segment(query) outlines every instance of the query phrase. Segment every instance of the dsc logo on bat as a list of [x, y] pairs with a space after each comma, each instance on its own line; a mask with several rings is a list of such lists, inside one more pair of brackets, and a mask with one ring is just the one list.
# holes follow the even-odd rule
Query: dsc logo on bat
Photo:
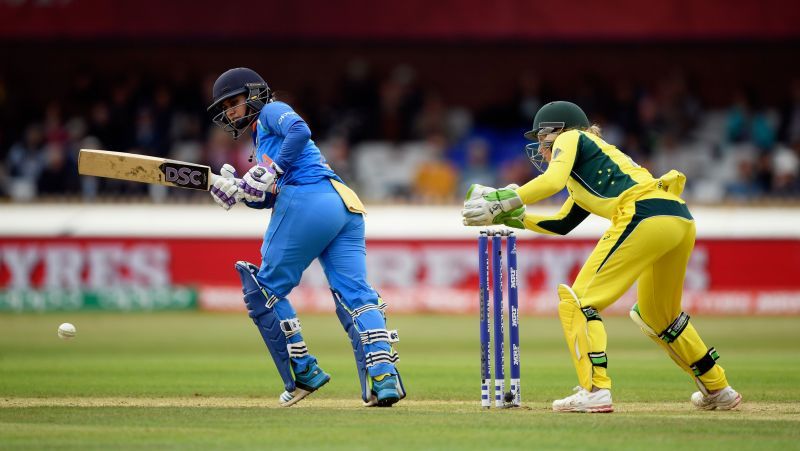
[[161, 170], [164, 175], [167, 182], [186, 188], [191, 188], [195, 189], [206, 190], [208, 185], [208, 179], [207, 168], [203, 167], [200, 168], [187, 165], [171, 163], [165, 163], [161, 165]]

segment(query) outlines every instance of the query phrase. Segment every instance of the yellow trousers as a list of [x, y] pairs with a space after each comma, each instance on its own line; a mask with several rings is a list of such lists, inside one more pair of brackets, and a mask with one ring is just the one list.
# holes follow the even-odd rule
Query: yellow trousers
[[[585, 263], [571, 288], [572, 296], [577, 297], [575, 304], [585, 312], [594, 310], [600, 312], [620, 298], [634, 283], [638, 282], [638, 309], [641, 318], [657, 335], [668, 328], [682, 312], [681, 303], [683, 284], [687, 265], [695, 240], [695, 224], [685, 205], [678, 198], [668, 194], [658, 193], [648, 199], [641, 199], [622, 208]], [[605, 353], [607, 340], [605, 328], [601, 320], [591, 320], [591, 314], [587, 314], [588, 321], [583, 322], [588, 340], [580, 339], [589, 349], [579, 349], [577, 338], [572, 341], [566, 328], [573, 327], [577, 332], [576, 320], [564, 326], [569, 348], [573, 358], [581, 385], [589, 391], [592, 385], [599, 388], [611, 388], [611, 381], [607, 373]], [[671, 358], [693, 377], [698, 374], [690, 367], [710, 352], [690, 322], [674, 342], [667, 344], [656, 337], [655, 341], [664, 346], [670, 346]], [[707, 390], [721, 389], [728, 385], [723, 368], [712, 361], [713, 366], [698, 377]], [[593, 356], [602, 355], [603, 365], [597, 365]], [[560, 288], [559, 292], [564, 306], [564, 296]], [[573, 332], [572, 336], [577, 337], [584, 334]], [[561, 306], [559, 312], [565, 322]]]

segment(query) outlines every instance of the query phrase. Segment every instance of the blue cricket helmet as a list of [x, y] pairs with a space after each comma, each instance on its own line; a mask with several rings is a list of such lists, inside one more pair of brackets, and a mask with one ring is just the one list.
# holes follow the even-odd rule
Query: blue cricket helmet
[[[272, 100], [272, 92], [263, 78], [257, 72], [248, 68], [240, 67], [228, 70], [219, 76], [213, 85], [212, 94], [212, 103], [207, 109], [211, 116], [214, 123], [233, 135], [236, 140], [254, 122], [264, 105]], [[245, 102], [248, 107], [248, 113], [242, 118], [232, 121], [228, 119], [223, 103], [227, 99], [233, 98], [239, 95], [245, 95]]]

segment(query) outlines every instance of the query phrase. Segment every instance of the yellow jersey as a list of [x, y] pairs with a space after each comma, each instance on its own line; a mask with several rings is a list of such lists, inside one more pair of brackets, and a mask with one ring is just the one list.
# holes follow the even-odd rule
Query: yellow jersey
[[671, 171], [660, 179], [654, 178], [648, 170], [638, 165], [626, 154], [592, 133], [576, 130], [572, 130], [559, 134], [552, 146], [551, 160], [546, 171], [516, 190], [525, 205], [532, 204], [557, 193], [566, 187], [570, 196], [558, 213], [552, 216], [525, 215], [525, 228], [548, 234], [566, 234], [592, 213], [611, 220], [623, 206], [638, 199], [657, 198], [678, 200], [686, 178], [677, 171]]

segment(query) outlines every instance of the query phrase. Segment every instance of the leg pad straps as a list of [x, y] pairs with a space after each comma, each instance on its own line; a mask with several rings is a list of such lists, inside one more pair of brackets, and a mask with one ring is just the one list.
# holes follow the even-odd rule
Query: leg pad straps
[[588, 355], [591, 361], [593, 366], [597, 366], [607, 368], [608, 359], [605, 352], [589, 352]]
[[297, 334], [302, 330], [299, 318], [289, 318], [291, 319], [281, 320], [280, 325], [281, 329], [284, 333], [287, 339]]
[[291, 358], [301, 358], [307, 356], [308, 352], [307, 347], [304, 341], [293, 343], [288, 343], [287, 346], [288, 351]]
[[696, 376], [701, 376], [707, 372], [712, 369], [716, 362], [719, 358], [719, 354], [717, 352], [714, 347], [711, 347], [705, 355], [700, 359], [691, 365], [691, 368]]
[[399, 336], [397, 330], [375, 329], [371, 329], [360, 333], [361, 343], [365, 345], [383, 341], [391, 343], [395, 343], [399, 341]]
[[[368, 368], [380, 363], [396, 363], [399, 359], [396, 352], [383, 352], [365, 353], [365, 339], [371, 343], [373, 338], [377, 341], [386, 341], [393, 342], [392, 339], [397, 339], [397, 331], [388, 331], [384, 329], [371, 329], [361, 334], [357, 329], [353, 319], [365, 311], [378, 310], [383, 314], [386, 304], [381, 302], [377, 305], [366, 305], [351, 312], [346, 310], [340, 294], [335, 290], [331, 289], [336, 305], [336, 314], [349, 338], [353, 349], [357, 370], [362, 391], [362, 399], [366, 405], [373, 405], [377, 402], [371, 392], [371, 381]], [[400, 375], [398, 370], [397, 375], [398, 381], [398, 390], [401, 394], [401, 398], [406, 396]], [[375, 333], [382, 335], [387, 339], [375, 337]]]
[[[354, 318], [369, 310], [377, 310], [381, 312], [385, 316], [386, 303], [382, 303], [378, 305], [370, 304], [354, 309], [350, 314]], [[338, 297], [338, 293], [334, 295]]]
[[681, 312], [679, 316], [663, 331], [659, 335], [660, 339], [667, 343], [671, 343], [675, 341], [686, 328], [690, 320], [690, 316], [684, 312]]
[[591, 307], [582, 307], [581, 310], [588, 321], [594, 321], [592, 320], [602, 321], [602, 319], [599, 313], [595, 308]]
[[[608, 360], [606, 353], [603, 351], [598, 352], [588, 352], [588, 356], [591, 361], [592, 366], [596, 366], [600, 367], [607, 368]], [[591, 307], [582, 307], [581, 310], [586, 318], [588, 324], [589, 321], [601, 321], [602, 323], [602, 318], [599, 313], [595, 308]]]
[[366, 354], [366, 367], [368, 368], [381, 363], [386, 363], [393, 364], [399, 361], [399, 355], [395, 352], [377, 351], [375, 352], [371, 352]]

